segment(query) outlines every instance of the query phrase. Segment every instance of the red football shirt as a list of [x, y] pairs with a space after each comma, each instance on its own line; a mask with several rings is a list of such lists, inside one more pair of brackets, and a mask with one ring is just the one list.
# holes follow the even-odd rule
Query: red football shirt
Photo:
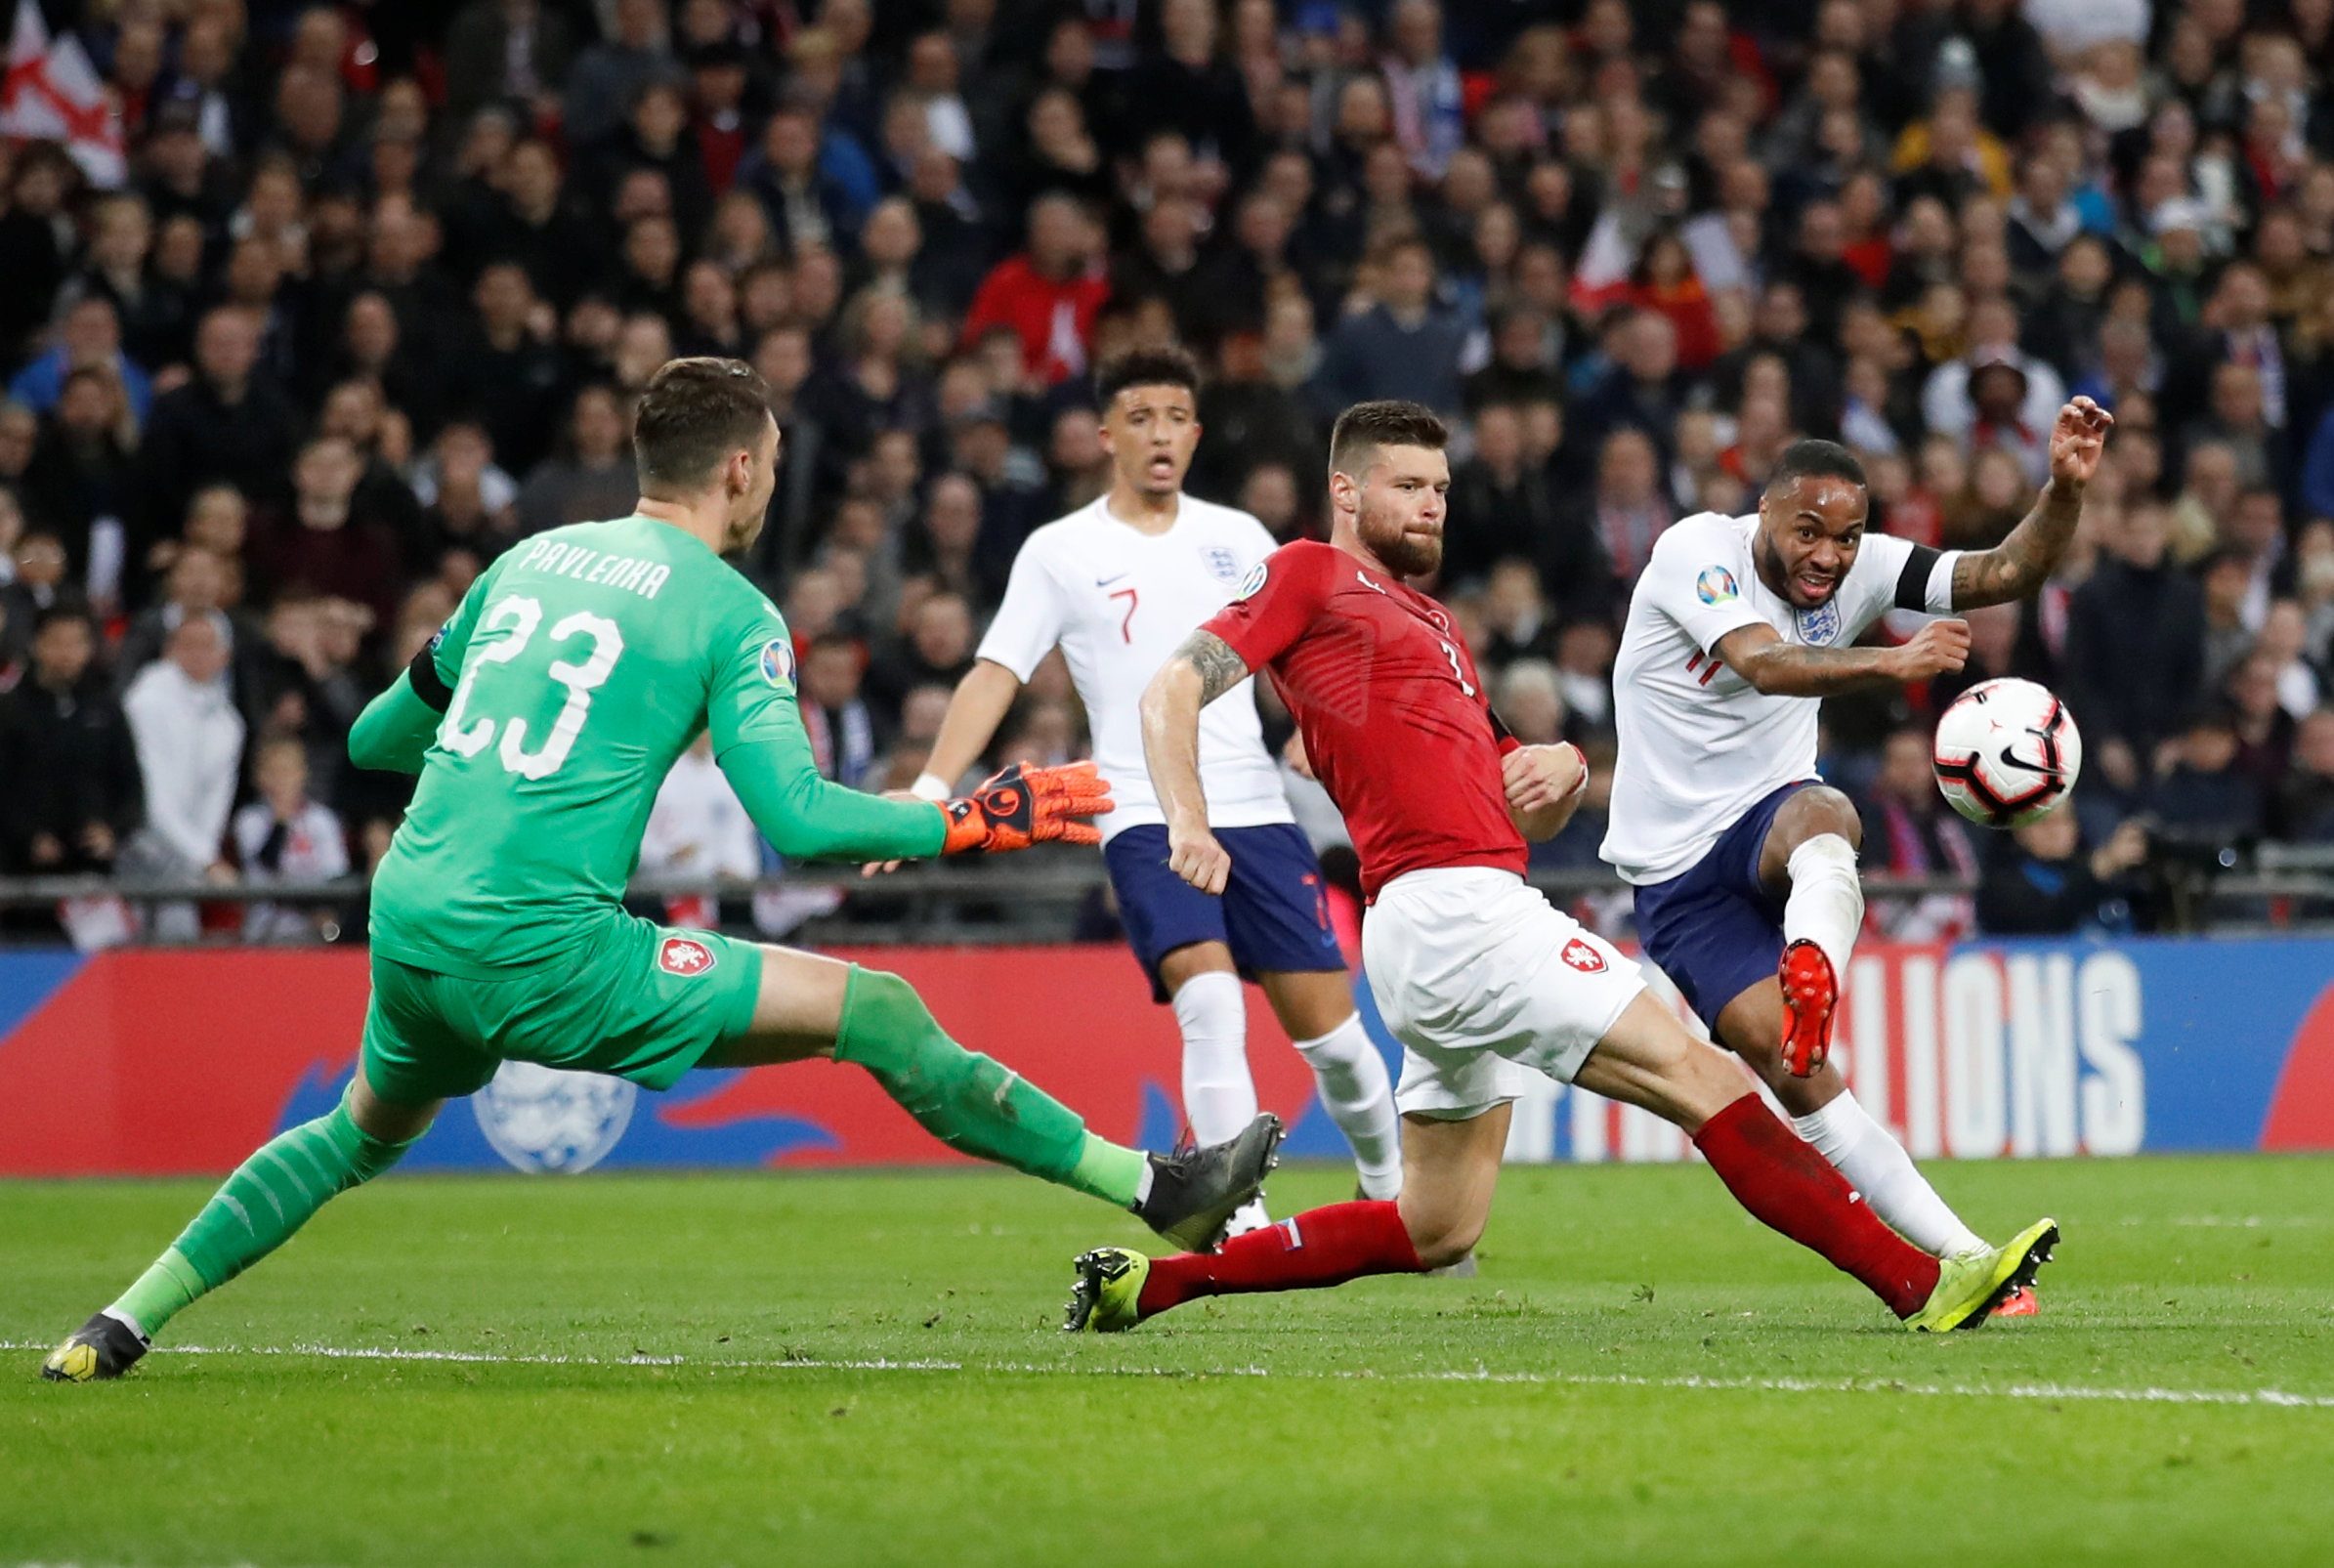
[[1333, 545], [1303, 540], [1282, 547], [1253, 569], [1240, 596], [1202, 628], [1224, 640], [1252, 669], [1265, 669], [1297, 722], [1313, 770], [1343, 815], [1358, 854], [1366, 899], [1404, 872], [1430, 868], [1494, 867], [1523, 873], [1528, 850], [1506, 808], [1501, 757], [1518, 744], [1495, 721], [1475, 665], [1441, 606]]

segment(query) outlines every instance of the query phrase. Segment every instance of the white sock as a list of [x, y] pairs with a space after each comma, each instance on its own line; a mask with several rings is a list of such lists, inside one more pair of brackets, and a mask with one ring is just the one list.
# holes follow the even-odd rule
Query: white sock
[[102, 1314], [118, 1322], [130, 1330], [142, 1343], [150, 1346], [151, 1337], [132, 1315], [116, 1306], [110, 1306], [103, 1309]]
[[1264, 1197], [1260, 1194], [1233, 1213], [1225, 1225], [1224, 1240], [1267, 1228], [1273, 1223], [1266, 1208]]
[[1204, 1145], [1224, 1141], [1246, 1128], [1257, 1114], [1257, 1101], [1246, 1055], [1246, 1005], [1239, 977], [1231, 973], [1212, 971], [1192, 977], [1173, 995], [1172, 1005], [1183, 1038], [1182, 1084], [1185, 1116], [1197, 1142]]
[[1795, 1119], [1795, 1127], [1859, 1193], [1874, 1214], [1913, 1245], [1940, 1258], [1982, 1247], [1986, 1244], [1964, 1224], [1923, 1176], [1899, 1143], [1860, 1106], [1851, 1092], [1845, 1091], [1816, 1111]]
[[1791, 886], [1784, 909], [1783, 931], [1786, 945], [1802, 939], [1814, 941], [1830, 960], [1839, 985], [1846, 986], [1848, 962], [1864, 913], [1864, 899], [1857, 873], [1855, 852], [1844, 836], [1825, 832], [1807, 839], [1794, 850], [1787, 864]]
[[1352, 1147], [1362, 1191], [1370, 1199], [1391, 1200], [1399, 1195], [1403, 1184], [1399, 1124], [1388, 1071], [1356, 1013], [1324, 1037], [1295, 1043], [1311, 1067], [1324, 1107]]

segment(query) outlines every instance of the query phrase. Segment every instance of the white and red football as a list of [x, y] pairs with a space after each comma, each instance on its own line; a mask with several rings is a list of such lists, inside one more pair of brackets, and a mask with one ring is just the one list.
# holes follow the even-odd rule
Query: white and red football
[[1933, 770], [1943, 797], [1966, 819], [1988, 827], [2013, 828], [2036, 821], [2056, 808], [2071, 792], [2080, 772], [2083, 745], [2075, 721], [2063, 702], [2047, 688], [2029, 681], [2006, 678], [1984, 682], [1967, 691], [1949, 706], [1937, 724], [1933, 745]]

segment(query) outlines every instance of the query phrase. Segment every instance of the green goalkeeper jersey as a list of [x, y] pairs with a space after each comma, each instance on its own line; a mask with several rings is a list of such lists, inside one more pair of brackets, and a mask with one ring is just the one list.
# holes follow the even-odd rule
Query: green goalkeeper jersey
[[[792, 642], [770, 600], [689, 532], [637, 516], [554, 530], [518, 543], [478, 578], [432, 647], [436, 675], [452, 691], [423, 758], [416, 795], [373, 879], [370, 939], [378, 952], [417, 967], [474, 979], [539, 962], [591, 934], [619, 906], [658, 786], [677, 758], [702, 731], [751, 810], [757, 800], [738, 775], [742, 757], [759, 771], [768, 757], [808, 759], [795, 697]], [[945, 827], [934, 811], [858, 795], [838, 807], [830, 794], [791, 797], [827, 815], [882, 813], [885, 831], [913, 854], [932, 854]], [[802, 815], [765, 807], [756, 823], [777, 838], [768, 815]], [[739, 753], [756, 742], [785, 748]]]

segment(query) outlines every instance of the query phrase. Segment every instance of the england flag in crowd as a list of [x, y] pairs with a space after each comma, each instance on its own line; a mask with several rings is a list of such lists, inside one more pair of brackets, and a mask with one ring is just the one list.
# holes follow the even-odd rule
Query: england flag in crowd
[[37, 0], [19, 0], [4, 79], [0, 77], [0, 134], [11, 138], [61, 142], [93, 184], [109, 190], [122, 186], [127, 176], [120, 115], [78, 40], [70, 34], [51, 38]]

